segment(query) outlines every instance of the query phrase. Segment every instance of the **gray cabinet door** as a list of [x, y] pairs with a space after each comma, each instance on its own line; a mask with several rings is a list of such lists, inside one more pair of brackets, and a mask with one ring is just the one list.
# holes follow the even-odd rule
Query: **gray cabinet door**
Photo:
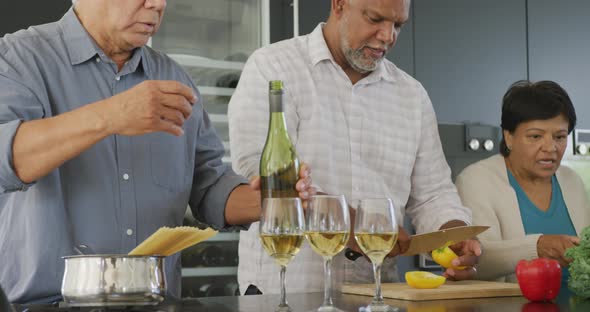
[[590, 28], [590, 1], [584, 0], [564, 0], [560, 1], [540, 0], [528, 1], [529, 41], [529, 55], [530, 79], [535, 81], [540, 80], [553, 80], [560, 84], [569, 94], [574, 104], [578, 117], [578, 127], [583, 128], [590, 128], [590, 36], [588, 32]]
[[312, 32], [315, 28], [320, 22], [326, 22], [330, 14], [331, 6], [331, 0], [299, 0], [299, 31], [300, 35], [304, 35]]
[[415, 0], [414, 8], [415, 77], [421, 82], [429, 93], [440, 122], [456, 122], [469, 121], [496, 125], [500, 124], [501, 108], [501, 98], [510, 84], [517, 80], [527, 78], [526, 29], [526, 9], [525, 0], [496, 0], [492, 1], [474, 0]]
[[[272, 0], [269, 2], [270, 8], [270, 38], [272, 43], [293, 37], [293, 0]], [[311, 33], [320, 22], [326, 22], [330, 13], [331, 5], [330, 0], [299, 0], [299, 34], [304, 35]]]
[[53, 0], [49, 1], [29, 0], [24, 0], [12, 1], [6, 0], [0, 2], [0, 12], [2, 12], [2, 16], [0, 19], [0, 38], [6, 34], [15, 32], [21, 29], [25, 29], [30, 26], [48, 23], [58, 21], [66, 12], [71, 6], [71, 0]]
[[409, 18], [405, 25], [403, 26], [394, 46], [388, 53], [386, 57], [394, 63], [399, 68], [403, 70], [414, 77], [414, 30], [413, 19], [414, 7], [413, 0]]

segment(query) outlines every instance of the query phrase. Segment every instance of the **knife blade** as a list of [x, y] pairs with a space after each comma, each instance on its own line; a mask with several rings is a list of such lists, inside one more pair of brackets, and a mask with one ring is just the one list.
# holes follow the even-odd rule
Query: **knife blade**
[[448, 242], [455, 243], [472, 238], [483, 232], [489, 228], [489, 226], [461, 226], [427, 233], [412, 235], [411, 238], [408, 250], [402, 255], [409, 256], [424, 253], [428, 253], [443, 246]]

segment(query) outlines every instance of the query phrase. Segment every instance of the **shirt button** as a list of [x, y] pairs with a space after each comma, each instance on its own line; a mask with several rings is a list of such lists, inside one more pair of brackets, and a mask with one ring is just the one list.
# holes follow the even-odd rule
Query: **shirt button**
[[131, 229], [127, 229], [126, 232], [127, 235], [129, 236], [133, 235], [133, 230]]
[[121, 80], [120, 79], [120, 76], [116, 76], [115, 79], [117, 81]]
[[130, 177], [129, 174], [125, 173], [124, 175], [123, 173], [123, 178], [125, 181], [129, 180]]
[[101, 61], [99, 57], [97, 57], [96, 60], [97, 63], [101, 63], [99, 62]]

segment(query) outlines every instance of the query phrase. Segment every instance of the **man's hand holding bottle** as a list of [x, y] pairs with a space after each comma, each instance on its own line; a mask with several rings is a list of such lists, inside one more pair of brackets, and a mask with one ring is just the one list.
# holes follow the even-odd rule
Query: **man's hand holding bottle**
[[[314, 195], [315, 195], [317, 191], [312, 185], [311, 169], [307, 164], [303, 163], [302, 164], [299, 171], [299, 178], [295, 186], [299, 196], [302, 200], [304, 210], [307, 206], [308, 200]], [[250, 179], [250, 184], [251, 188], [257, 191], [260, 191], [261, 181], [259, 175]]]

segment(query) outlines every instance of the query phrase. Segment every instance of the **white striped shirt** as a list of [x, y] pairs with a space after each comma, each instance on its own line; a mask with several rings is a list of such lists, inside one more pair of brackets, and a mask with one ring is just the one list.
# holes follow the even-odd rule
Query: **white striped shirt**
[[[462, 206], [450, 176], [450, 170], [445, 160], [440, 142], [434, 110], [427, 94], [421, 84], [387, 60], [383, 61], [374, 72], [353, 85], [342, 69], [334, 60], [324, 39], [321, 23], [311, 34], [276, 43], [255, 51], [246, 63], [239, 83], [229, 105], [230, 148], [234, 170], [249, 177], [258, 175], [260, 157], [267, 133], [269, 116], [268, 80], [283, 80], [285, 89], [284, 106], [289, 134], [302, 161], [310, 165], [314, 183], [323, 191], [330, 194], [344, 194], [349, 201], [365, 198], [392, 197], [400, 223], [404, 224], [400, 213], [405, 209], [418, 233], [436, 230], [449, 220], [461, 220], [469, 224], [471, 220], [470, 211]], [[255, 222], [249, 230], [240, 234], [238, 279], [243, 292], [249, 284], [254, 284], [264, 293], [279, 293], [279, 266], [264, 252], [258, 237], [258, 226]], [[323, 260], [306, 243], [298, 254], [287, 268], [288, 292], [321, 291], [323, 286]], [[337, 285], [341, 282], [373, 282], [371, 266], [363, 257], [352, 263], [340, 255], [335, 258], [333, 270]], [[391, 258], [383, 266], [383, 282], [398, 279]]]

